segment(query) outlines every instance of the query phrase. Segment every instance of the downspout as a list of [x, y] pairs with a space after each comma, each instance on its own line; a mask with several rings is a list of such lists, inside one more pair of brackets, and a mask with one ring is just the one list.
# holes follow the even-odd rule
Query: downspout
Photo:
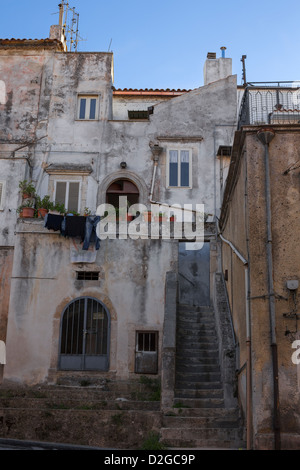
[[280, 443], [280, 426], [279, 403], [278, 367], [278, 357], [276, 337], [275, 296], [274, 290], [273, 269], [272, 247], [271, 208], [270, 170], [269, 159], [269, 144], [275, 136], [273, 129], [262, 129], [257, 133], [257, 137], [264, 146], [265, 152], [265, 182], [266, 204], [267, 226], [267, 248], [268, 290], [269, 308], [270, 324], [271, 346], [272, 357], [273, 377], [273, 425], [275, 444], [275, 450], [279, 450], [281, 446]]
[[246, 432], [247, 450], [251, 450], [251, 440], [252, 409], [251, 394], [251, 339], [250, 316], [250, 310], [249, 279], [249, 274], [248, 261], [244, 258], [230, 241], [224, 238], [218, 229], [221, 240], [227, 244], [242, 262], [245, 269], [244, 273], [245, 281], [245, 299], [246, 321], [246, 349], [247, 353], [246, 366]]

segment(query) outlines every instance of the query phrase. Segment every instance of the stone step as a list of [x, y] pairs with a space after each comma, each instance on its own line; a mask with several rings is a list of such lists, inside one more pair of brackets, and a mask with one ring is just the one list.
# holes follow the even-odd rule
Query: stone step
[[61, 403], [72, 402], [79, 404], [83, 402], [90, 402], [95, 403], [120, 401], [121, 402], [138, 402], [155, 401], [155, 394], [150, 384], [145, 384], [138, 382], [108, 381], [98, 385], [89, 385], [84, 381], [85, 385], [80, 386], [76, 385], [55, 385], [30, 387], [10, 385], [0, 385], [0, 402], [4, 402], [8, 400], [19, 400], [23, 399], [41, 401], [48, 401]]
[[193, 356], [183, 357], [179, 355], [176, 355], [176, 365], [178, 366], [189, 367], [193, 368], [201, 365], [209, 367], [210, 366], [216, 366], [220, 367], [219, 364], [219, 356], [218, 354], [214, 354], [209, 357], [207, 355], [205, 356], [199, 356], [195, 357]]
[[174, 404], [173, 408], [166, 413], [166, 417], [168, 415], [183, 417], [213, 417], [222, 420], [239, 420], [240, 414], [238, 408], [212, 407], [205, 408], [203, 407], [193, 407], [188, 405], [188, 404], [192, 405], [193, 400], [187, 399], [180, 400], [179, 397]]
[[190, 416], [164, 416], [162, 424], [165, 428], [226, 428], [240, 428], [240, 420], [236, 415], [228, 416], [224, 416]]
[[201, 358], [205, 359], [212, 358], [219, 358], [219, 352], [217, 349], [203, 348], [198, 348], [180, 347], [180, 345], [179, 344], [177, 348], [176, 355], [177, 357], [181, 355], [185, 357], [186, 358]]
[[179, 362], [177, 362], [176, 369], [176, 373], [182, 374], [188, 374], [188, 373], [197, 375], [200, 373], [206, 373], [204, 372], [210, 373], [214, 372], [215, 373], [220, 373], [220, 367], [218, 363], [214, 364], [192, 364], [188, 365], [187, 363], [182, 364]]
[[168, 428], [166, 427], [161, 429], [161, 441], [174, 447], [195, 447], [236, 448], [241, 446], [244, 444], [240, 435], [239, 429], [221, 428]]
[[210, 325], [197, 323], [197, 326], [192, 328], [188, 325], [187, 324], [183, 326], [177, 325], [177, 334], [187, 334], [187, 335], [196, 333], [197, 334], [201, 334], [209, 336], [212, 335], [216, 337], [217, 337], [215, 327], [214, 325]]
[[201, 344], [202, 343], [208, 343], [215, 344], [215, 347], [217, 347], [218, 343], [217, 337], [213, 334], [210, 334], [204, 333], [200, 331], [194, 331], [190, 333], [182, 332], [178, 332], [177, 335], [177, 341], [181, 344], [193, 342], [193, 343], [197, 342]]
[[215, 321], [214, 316], [208, 315], [193, 314], [193, 315], [187, 313], [183, 314], [178, 313], [177, 317], [177, 321], [179, 324], [185, 322], [190, 324], [197, 323], [195, 324], [211, 325], [211, 326], [215, 324]]
[[185, 390], [179, 390], [175, 390], [174, 404], [179, 403], [181, 404], [181, 407], [200, 408], [220, 408], [224, 407], [224, 401], [222, 398], [196, 397], [189, 393]]
[[213, 314], [214, 310], [213, 307], [209, 306], [195, 306], [187, 304], [178, 304], [177, 307], [177, 311], [182, 311], [201, 312], [212, 312]]
[[80, 399], [48, 398], [28, 398], [16, 397], [14, 398], [0, 398], [0, 409], [16, 409], [55, 410], [66, 410], [70, 409], [75, 410], [150, 410], [159, 411], [160, 407], [160, 401], [138, 401], [127, 399], [122, 397], [110, 400], [106, 399], [88, 399], [84, 400]]
[[198, 386], [202, 388], [206, 388], [205, 385], [210, 385], [208, 384], [216, 383], [221, 384], [221, 373], [219, 372], [212, 372], [208, 371], [204, 372], [196, 372], [192, 373], [184, 371], [177, 371], [175, 375], [177, 381], [187, 382], [192, 384], [193, 385], [197, 384]]
[[185, 397], [196, 398], [219, 399], [223, 399], [223, 389], [203, 389], [181, 388], [176, 386], [175, 391], [175, 396], [178, 397], [180, 396]]
[[206, 388], [222, 388], [222, 384], [220, 374], [210, 374], [204, 373], [190, 375], [190, 374], [181, 373], [177, 372], [175, 378], [176, 376], [176, 383], [181, 384], [186, 384], [187, 388], [197, 388], [201, 389]]

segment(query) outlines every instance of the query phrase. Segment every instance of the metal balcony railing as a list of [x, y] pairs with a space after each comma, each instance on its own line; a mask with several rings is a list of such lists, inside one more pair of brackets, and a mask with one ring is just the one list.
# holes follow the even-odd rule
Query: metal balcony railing
[[300, 123], [300, 82], [258, 82], [254, 83], [248, 83], [243, 94], [239, 115], [239, 121], [238, 126], [239, 130], [243, 125], [287, 124], [293, 124]]

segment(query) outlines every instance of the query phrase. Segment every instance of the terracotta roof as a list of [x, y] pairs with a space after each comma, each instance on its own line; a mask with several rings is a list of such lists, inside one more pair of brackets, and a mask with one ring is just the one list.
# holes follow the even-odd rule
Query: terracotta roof
[[38, 46], [51, 47], [55, 46], [62, 50], [63, 50], [63, 46], [61, 42], [57, 39], [52, 39], [48, 38], [42, 39], [26, 39], [6, 38], [4, 39], [0, 39], [0, 47], [12, 47], [16, 46], [29, 47], [34, 47]]
[[176, 89], [178, 90], [172, 89], [135, 89], [129, 88], [119, 89], [115, 89], [113, 86], [113, 94], [116, 95], [140, 95], [145, 96], [149, 95], [154, 96], [152, 95], [162, 96], [160, 95], [169, 96], [178, 96], [188, 92], [192, 90], [180, 89]]

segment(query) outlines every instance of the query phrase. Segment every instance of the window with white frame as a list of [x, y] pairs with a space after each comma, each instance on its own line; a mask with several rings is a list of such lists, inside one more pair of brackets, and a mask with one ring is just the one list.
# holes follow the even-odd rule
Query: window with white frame
[[4, 210], [5, 197], [6, 191], [6, 181], [0, 181], [0, 210]]
[[77, 119], [82, 120], [97, 120], [99, 116], [99, 96], [97, 95], [78, 95], [78, 102]]
[[191, 187], [191, 172], [192, 168], [191, 161], [191, 151], [183, 149], [173, 149], [168, 151], [167, 172], [167, 187]]
[[65, 208], [69, 211], [73, 211], [80, 212], [80, 181], [59, 181], [59, 180], [55, 182], [55, 203], [64, 204]]

